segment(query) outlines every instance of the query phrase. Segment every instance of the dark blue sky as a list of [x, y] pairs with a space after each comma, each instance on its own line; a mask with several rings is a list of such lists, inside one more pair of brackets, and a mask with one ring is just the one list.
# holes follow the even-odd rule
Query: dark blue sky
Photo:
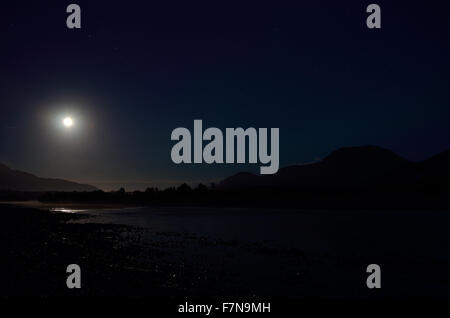
[[[91, 183], [109, 189], [124, 186], [129, 189], [154, 185], [165, 186], [186, 181], [215, 180], [242, 170], [258, 171], [258, 166], [221, 165], [174, 165], [170, 158], [170, 132], [177, 127], [192, 127], [194, 119], [203, 119], [204, 126], [227, 127], [280, 127], [280, 166], [315, 160], [342, 146], [373, 144], [388, 148], [411, 160], [420, 160], [450, 148], [450, 80], [449, 5], [444, 2], [412, 1], [324, 1], [283, 3], [279, 1], [261, 1], [244, 4], [240, 1], [161, 1], [130, 1], [125, 2], [99, 1], [34, 1], [29, 4], [2, 4], [0, 24], [1, 35], [0, 68], [0, 160], [10, 166], [44, 176], [59, 177]], [[382, 30], [369, 30], [365, 24], [365, 7], [374, 2], [382, 7]], [[77, 2], [82, 8], [82, 30], [69, 30], [66, 26], [66, 5]], [[70, 133], [64, 131], [55, 123], [68, 112], [78, 120]]]

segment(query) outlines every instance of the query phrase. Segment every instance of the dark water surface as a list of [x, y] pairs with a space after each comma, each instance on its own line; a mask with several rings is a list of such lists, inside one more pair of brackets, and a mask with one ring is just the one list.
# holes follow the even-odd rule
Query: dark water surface
[[300, 297], [373, 297], [374, 291], [366, 288], [366, 266], [373, 263], [382, 266], [382, 288], [375, 297], [448, 297], [450, 293], [450, 280], [446, 269], [450, 263], [449, 243], [450, 213], [443, 211], [346, 211], [300, 210], [162, 207], [135, 208], [76, 211], [91, 216], [76, 222], [85, 223], [109, 223], [130, 225], [143, 228], [141, 243], [157, 246], [166, 252], [165, 260], [196, 268], [197, 275], [217, 275], [226, 290], [234, 290], [239, 293], [244, 289], [246, 294]]

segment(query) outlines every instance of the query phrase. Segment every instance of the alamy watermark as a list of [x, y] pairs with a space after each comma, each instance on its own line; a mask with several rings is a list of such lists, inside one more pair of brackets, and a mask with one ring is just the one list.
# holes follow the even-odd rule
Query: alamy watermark
[[[277, 172], [279, 168], [279, 128], [270, 128], [270, 149], [269, 151], [268, 128], [261, 128], [257, 129], [252, 127], [246, 129], [240, 128], [226, 128], [224, 133], [219, 128], [211, 127], [203, 131], [203, 125], [202, 120], [194, 120], [194, 126], [193, 137], [189, 129], [182, 127], [177, 128], [172, 131], [171, 140], [178, 141], [172, 148], [171, 154], [171, 158], [174, 163], [179, 164], [184, 163], [188, 164], [193, 163], [198, 164], [202, 163], [213, 164], [213, 163], [220, 164], [224, 163], [231, 164], [236, 163], [240, 164], [247, 163], [260, 163], [264, 165], [260, 167], [260, 174], [273, 174]], [[246, 150], [248, 147], [248, 156], [246, 156]], [[203, 147], [203, 141], [207, 142]]]

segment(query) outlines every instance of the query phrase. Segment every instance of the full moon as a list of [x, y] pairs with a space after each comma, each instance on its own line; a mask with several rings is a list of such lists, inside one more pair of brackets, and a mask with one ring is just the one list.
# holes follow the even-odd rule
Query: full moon
[[65, 127], [71, 127], [73, 125], [73, 121], [71, 117], [66, 117], [63, 119], [63, 123]]

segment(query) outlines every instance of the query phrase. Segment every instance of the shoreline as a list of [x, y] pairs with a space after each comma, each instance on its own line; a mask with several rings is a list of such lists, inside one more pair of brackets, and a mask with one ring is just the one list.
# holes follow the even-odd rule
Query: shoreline
[[[163, 231], [136, 226], [111, 223], [83, 223], [71, 221], [85, 219], [86, 214], [51, 212], [41, 209], [1, 205], [3, 219], [0, 225], [0, 234], [4, 259], [0, 264], [0, 270], [5, 274], [3, 287], [0, 291], [0, 298], [25, 297], [53, 298], [60, 297], [68, 299], [74, 295], [91, 299], [118, 297], [144, 299], [159, 297], [166, 299], [193, 297], [213, 297], [217, 299], [232, 296], [242, 299], [257, 296], [262, 298], [275, 297], [302, 299], [373, 299], [373, 294], [364, 285], [365, 266], [375, 260], [388, 270], [387, 277], [401, 278], [377, 293], [376, 299], [393, 299], [413, 297], [450, 297], [447, 287], [449, 260], [430, 257], [420, 258], [397, 254], [372, 252], [365, 254], [358, 249], [353, 253], [344, 254], [323, 252], [316, 248], [317, 241], [305, 242], [313, 248], [277, 246], [263, 239], [252, 241], [246, 239], [218, 238], [196, 232], [190, 233], [168, 229]], [[70, 291], [65, 285], [67, 264], [79, 264], [83, 272], [83, 289]], [[345, 230], [337, 244], [344, 244], [350, 229]], [[428, 272], [426, 280], [417, 282], [415, 278], [423, 272]], [[331, 220], [325, 233], [333, 233], [334, 224]], [[380, 246], [392, 243], [384, 239]], [[334, 286], [333, 290], [326, 286]]]
[[142, 205], [138, 205], [115, 203], [99, 203], [77, 202], [63, 202], [65, 201], [57, 202], [44, 202], [36, 200], [31, 200], [29, 201], [0, 201], [0, 205], [26, 208], [48, 210], [58, 212], [63, 212], [56, 210], [51, 210], [57, 208], [67, 208], [87, 210], [95, 210], [114, 209], [135, 208], [139, 208], [144, 206]]

